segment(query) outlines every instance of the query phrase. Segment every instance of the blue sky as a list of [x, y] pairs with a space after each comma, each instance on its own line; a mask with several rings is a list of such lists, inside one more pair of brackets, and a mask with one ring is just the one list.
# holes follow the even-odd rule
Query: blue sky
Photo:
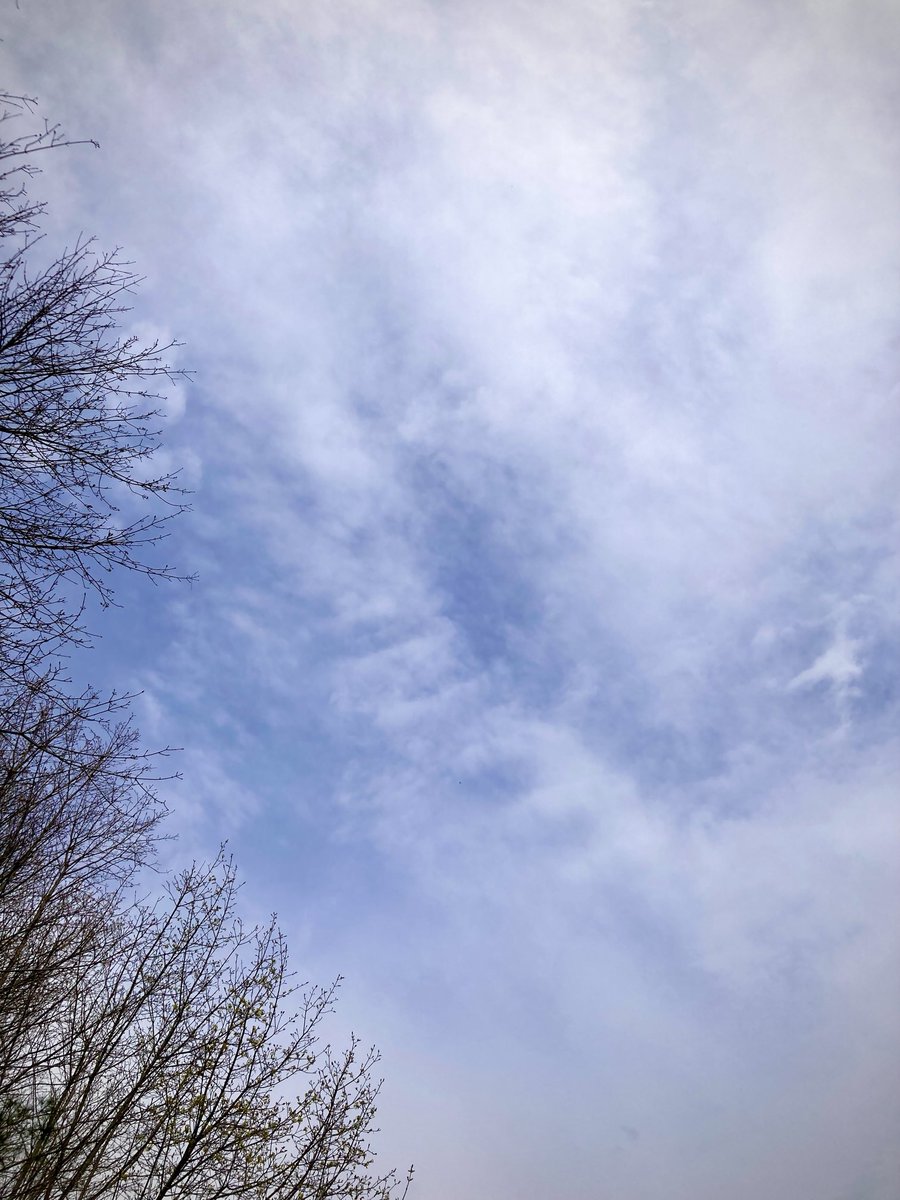
[[334, 1036], [352, 1026], [384, 1049], [383, 1159], [417, 1163], [420, 1199], [894, 1200], [900, 1189], [900, 1004], [898, 753], [898, 314], [900, 310], [900, 15], [891, 0], [641, 2], [354, 0], [250, 2], [26, 0], [7, 12], [1, 55], [7, 88], [38, 95], [42, 114], [103, 146], [49, 155], [39, 187], [50, 203], [47, 236], [70, 242], [82, 228], [126, 249], [146, 278], [131, 318], [137, 330], [181, 338], [194, 381], [170, 393], [163, 462], [181, 465], [195, 500], [166, 553], [200, 578], [189, 590], [122, 583], [123, 610], [103, 615], [103, 640], [82, 667], [90, 679], [143, 690], [138, 716], [148, 742], [183, 745], [181, 783], [166, 786], [183, 854], [205, 854], [227, 836], [246, 876], [249, 911], [278, 910], [302, 975], [347, 978]]

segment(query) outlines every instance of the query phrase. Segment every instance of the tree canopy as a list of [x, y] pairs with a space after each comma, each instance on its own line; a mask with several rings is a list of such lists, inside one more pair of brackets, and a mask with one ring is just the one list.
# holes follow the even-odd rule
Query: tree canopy
[[[275, 920], [250, 928], [240, 918], [235, 867], [227, 855], [160, 875], [157, 853], [165, 813], [152, 788], [156, 759], [142, 750], [125, 700], [67, 689], [57, 655], [68, 645], [85, 640], [84, 600], [91, 591], [109, 604], [116, 568], [159, 577], [175, 573], [146, 554], [185, 503], [174, 477], [151, 469], [159, 438], [152, 382], [172, 377], [163, 347], [120, 334], [118, 323], [137, 277], [117, 255], [102, 255], [86, 240], [35, 267], [41, 206], [30, 201], [27, 186], [37, 152], [66, 144], [55, 127], [0, 139], [0, 580], [0, 1200], [331, 1200], [389, 1200], [410, 1182], [372, 1170], [378, 1055], [355, 1040], [339, 1051], [321, 1041], [338, 988], [299, 985], [289, 969], [285, 942]], [[31, 101], [0, 96], [0, 135], [32, 111]]]

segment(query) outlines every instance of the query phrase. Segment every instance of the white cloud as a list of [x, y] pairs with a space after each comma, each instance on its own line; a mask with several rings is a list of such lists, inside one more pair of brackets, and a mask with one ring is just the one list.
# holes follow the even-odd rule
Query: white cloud
[[840, 694], [845, 695], [852, 690], [853, 682], [862, 675], [863, 669], [858, 659], [859, 641], [848, 637], [845, 631], [840, 631], [826, 650], [821, 653], [811, 665], [793, 677], [788, 685], [789, 691], [814, 686], [819, 683], [828, 683]]

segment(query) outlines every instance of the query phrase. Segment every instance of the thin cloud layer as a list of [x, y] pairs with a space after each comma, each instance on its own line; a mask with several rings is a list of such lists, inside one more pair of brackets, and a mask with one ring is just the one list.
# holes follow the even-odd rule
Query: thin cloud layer
[[[149, 277], [137, 318], [163, 321], [188, 342], [198, 380], [171, 404], [170, 454], [192, 464], [197, 510], [175, 548], [202, 580], [190, 595], [133, 598], [91, 666], [142, 684], [148, 736], [189, 746], [171, 803], [192, 848], [229, 834], [263, 904], [277, 903], [306, 970], [348, 975], [347, 1017], [386, 1047], [388, 1152], [418, 1159], [421, 1197], [618, 1194], [630, 1200], [819, 1196], [893, 1200], [900, 1180], [896, 1151], [900, 947], [885, 915], [897, 911], [898, 422], [897, 19], [891, 4], [604, 4], [328, 3], [217, 6], [195, 1], [141, 8], [33, 2], [2, 49], [6, 69], [74, 132], [100, 137], [104, 155], [49, 164], [44, 180], [61, 234], [83, 226], [126, 245]], [[156, 641], [134, 638], [135, 612]]]

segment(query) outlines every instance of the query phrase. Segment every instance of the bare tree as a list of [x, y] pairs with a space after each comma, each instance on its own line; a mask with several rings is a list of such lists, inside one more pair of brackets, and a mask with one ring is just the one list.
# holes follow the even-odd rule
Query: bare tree
[[25, 186], [37, 153], [64, 141], [56, 128], [4, 139], [9, 122], [30, 110], [30, 102], [0, 94], [0, 240], [7, 252], [0, 270], [0, 1200], [389, 1200], [409, 1184], [372, 1170], [377, 1055], [355, 1041], [338, 1053], [319, 1041], [337, 989], [297, 987], [289, 973], [284, 940], [275, 922], [247, 929], [238, 916], [235, 871], [225, 856], [151, 884], [163, 811], [152, 790], [154, 760], [142, 751], [128, 719], [127, 698], [68, 693], [53, 656], [87, 637], [82, 615], [88, 594], [112, 602], [112, 572], [123, 567], [157, 578], [173, 574], [149, 552], [184, 502], [173, 476], [151, 469], [159, 437], [150, 385], [172, 378], [163, 348], [120, 335], [117, 327], [136, 277], [116, 255], [97, 255], [86, 241], [33, 270], [40, 206], [30, 202]]
[[106, 922], [139, 868], [151, 863], [162, 811], [149, 785], [150, 758], [141, 752], [126, 716], [91, 692], [66, 700], [47, 680], [36, 680], [16, 691], [0, 689], [0, 1102], [15, 1099], [48, 1065], [35, 1056], [33, 1040], [39, 1030], [48, 1028], [82, 968], [93, 957]]
[[5, 1200], [72, 1196], [84, 1200], [226, 1200], [248, 1197], [258, 1200], [387, 1200], [400, 1189], [395, 1174], [373, 1175], [370, 1145], [379, 1083], [371, 1076], [378, 1057], [355, 1043], [338, 1055], [318, 1043], [320, 1027], [334, 1000], [334, 988], [299, 990], [291, 984], [283, 939], [274, 923], [246, 931], [235, 913], [235, 880], [231, 864], [221, 858], [209, 867], [194, 867], [171, 879], [164, 898], [155, 905], [135, 904], [106, 919], [49, 1020], [29, 1040], [33, 1063], [28, 1085], [10, 1096], [17, 1134], [7, 1137], [0, 1163], [0, 1196]]
[[158, 578], [174, 576], [171, 567], [146, 553], [165, 534], [168, 521], [185, 507], [174, 475], [154, 472], [151, 463], [159, 441], [157, 398], [151, 389], [176, 376], [165, 360], [173, 345], [146, 344], [117, 330], [137, 277], [117, 253], [97, 254], [91, 241], [80, 241], [42, 267], [32, 269], [42, 205], [30, 203], [25, 186], [39, 151], [66, 144], [56, 127], [5, 138], [2, 131], [31, 107], [29, 101], [0, 94], [0, 238], [7, 250], [0, 271], [0, 670], [34, 666], [62, 647], [86, 636], [81, 616], [86, 595], [94, 593], [104, 605], [112, 600], [111, 572], [122, 567]]
[[80, 709], [63, 703], [53, 689], [34, 688], [0, 712], [0, 1200], [164, 1200], [327, 1200], [386, 1200], [400, 1188], [395, 1175], [373, 1175], [370, 1144], [379, 1084], [372, 1076], [378, 1057], [355, 1043], [339, 1054], [319, 1045], [320, 1028], [332, 1005], [336, 989], [298, 989], [291, 981], [283, 938], [274, 922], [246, 930], [238, 915], [234, 869], [224, 857], [170, 877], [155, 904], [135, 894], [136, 873], [152, 864], [161, 815], [130, 726], [99, 721], [89, 696]]

